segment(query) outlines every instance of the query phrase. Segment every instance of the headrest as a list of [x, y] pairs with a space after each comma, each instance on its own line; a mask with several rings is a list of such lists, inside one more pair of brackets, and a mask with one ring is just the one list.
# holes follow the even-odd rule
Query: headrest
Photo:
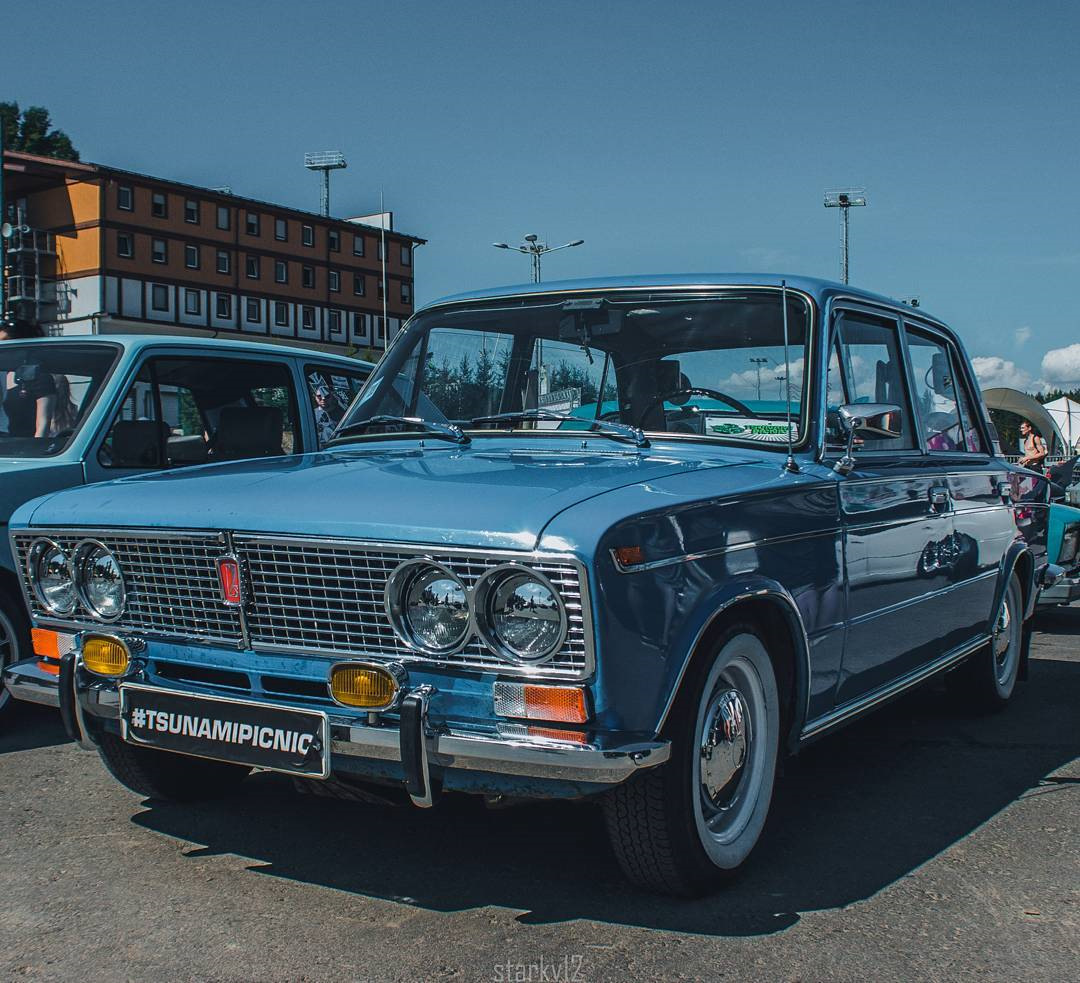
[[144, 468], [154, 468], [162, 466], [161, 454], [162, 442], [168, 432], [166, 424], [156, 421], [131, 421], [119, 420], [112, 427], [111, 462], [114, 467]]
[[283, 455], [282, 441], [283, 433], [283, 413], [279, 407], [226, 407], [221, 410], [215, 439], [213, 444], [212, 455], [215, 460], [234, 460], [244, 458]]

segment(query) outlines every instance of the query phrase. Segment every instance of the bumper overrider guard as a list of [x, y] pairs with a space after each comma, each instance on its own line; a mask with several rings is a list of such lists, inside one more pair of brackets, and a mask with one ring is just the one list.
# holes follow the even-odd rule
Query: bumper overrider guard
[[[403, 685], [400, 699], [394, 703], [398, 721], [383, 718], [380, 713], [342, 713], [336, 708], [329, 711], [331, 760], [334, 756], [400, 764], [406, 789], [416, 806], [430, 807], [439, 792], [432, 769], [489, 773], [500, 776], [608, 787], [627, 780], [638, 771], [665, 763], [670, 755], [670, 742], [660, 740], [635, 742], [612, 746], [504, 734], [444, 724], [434, 725], [429, 717], [432, 701], [438, 699], [437, 687], [425, 683], [412, 688]], [[82, 664], [82, 636], [78, 637], [76, 648], [62, 659], [58, 683], [58, 703], [66, 732], [84, 748], [93, 749], [95, 736], [105, 720], [118, 721], [121, 715], [120, 686], [127, 682], [166, 693], [196, 697], [202, 693], [147, 686], [144, 674], [145, 660], [135, 656], [125, 677], [108, 680], [92, 673]], [[229, 703], [253, 705], [254, 701], [229, 696]]]

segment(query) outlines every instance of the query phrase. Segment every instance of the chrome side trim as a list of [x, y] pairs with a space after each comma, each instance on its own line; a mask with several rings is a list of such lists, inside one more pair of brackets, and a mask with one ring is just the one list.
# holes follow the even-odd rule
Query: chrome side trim
[[785, 592], [765, 587], [744, 592], [729, 599], [714, 612], [694, 637], [685, 659], [666, 702], [656, 729], [657, 733], [662, 732], [695, 651], [704, 635], [719, 617], [728, 609], [737, 603], [755, 598], [770, 597], [778, 600], [787, 607], [793, 616], [800, 632], [806, 672], [806, 693], [803, 711], [804, 716], [808, 712], [811, 688], [811, 667], [809, 638], [800, 611], [792, 598]]
[[828, 529], [759, 539], [661, 559], [632, 565], [624, 565], [618, 560], [614, 548], [610, 551], [612, 560], [617, 571], [623, 574], [636, 573], [688, 562], [695, 562], [733, 552], [760, 547], [769, 547], [814, 538], [839, 535], [842, 531], [840, 526]]
[[31, 658], [8, 666], [3, 673], [3, 684], [14, 699], [59, 709], [59, 689], [58, 676], [40, 669], [37, 658]]
[[941, 597], [954, 591], [991, 578], [998, 578], [999, 571], [995, 569], [987, 571], [975, 577], [964, 580], [933, 591], [925, 592], [884, 608], [877, 609], [851, 619], [847, 623], [849, 627], [864, 624], [875, 619], [921, 603], [925, 601]]
[[982, 647], [990, 640], [989, 635], [964, 645], [930, 663], [911, 672], [869, 695], [835, 710], [808, 723], [803, 730], [799, 740], [807, 740], [843, 723], [890, 699], [908, 689], [951, 667]]

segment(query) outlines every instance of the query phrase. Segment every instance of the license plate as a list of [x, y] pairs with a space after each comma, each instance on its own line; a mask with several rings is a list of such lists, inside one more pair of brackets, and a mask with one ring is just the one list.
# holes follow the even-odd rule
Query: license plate
[[132, 744], [309, 777], [326, 778], [329, 773], [329, 728], [326, 713], [286, 708], [270, 704], [197, 695], [128, 683], [120, 686], [120, 718], [123, 739]]

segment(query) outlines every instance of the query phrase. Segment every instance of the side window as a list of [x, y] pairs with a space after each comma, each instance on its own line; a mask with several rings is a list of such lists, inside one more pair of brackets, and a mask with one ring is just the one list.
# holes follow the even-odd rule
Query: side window
[[835, 322], [836, 344], [830, 358], [827, 386], [829, 440], [833, 442], [839, 438], [839, 425], [835, 413], [841, 403], [885, 403], [900, 406], [902, 413], [902, 434], [899, 438], [865, 439], [861, 446], [866, 450], [912, 450], [916, 445], [909, 401], [907, 397], [897, 323], [891, 320], [845, 311]]
[[302, 449], [296, 425], [296, 407], [290, 370], [282, 362], [194, 357], [161, 356], [147, 360], [127, 394], [98, 455], [104, 467], [146, 469], [186, 466], [208, 462], [277, 455]]
[[957, 355], [945, 341], [927, 333], [909, 329], [907, 337], [913, 375], [913, 394], [927, 450], [953, 452], [982, 451], [982, 442], [969, 399], [957, 379], [955, 372]]
[[305, 371], [318, 440], [318, 445], [321, 449], [330, 438], [352, 400], [362, 387], [368, 373], [362, 370], [351, 371], [334, 365], [306, 364]]

